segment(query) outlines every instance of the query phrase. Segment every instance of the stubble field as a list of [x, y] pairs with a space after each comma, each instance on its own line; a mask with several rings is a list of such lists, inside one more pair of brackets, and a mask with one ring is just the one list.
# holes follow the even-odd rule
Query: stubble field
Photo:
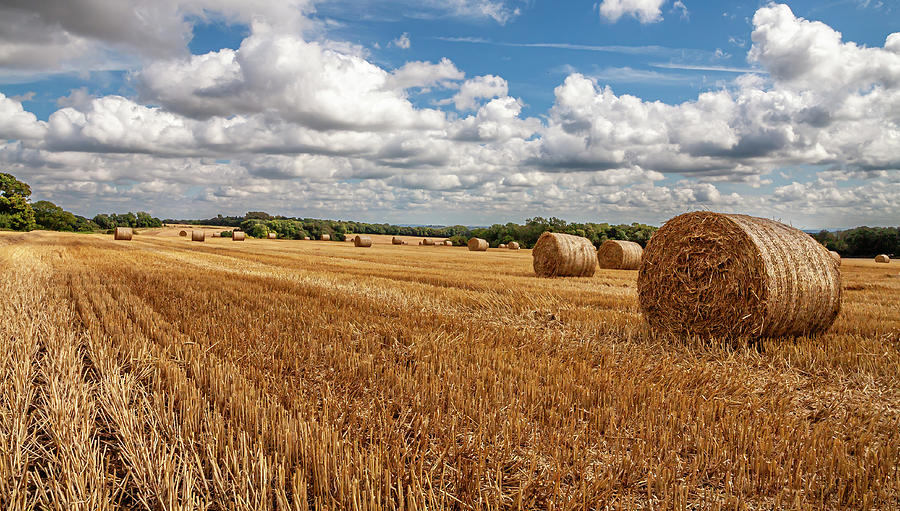
[[900, 508], [900, 265], [848, 260], [843, 264], [843, 309], [831, 331], [817, 338], [775, 339], [748, 346], [667, 338], [649, 331], [639, 314], [635, 286], [637, 272], [599, 270], [593, 278], [540, 279], [533, 276], [530, 251], [491, 250], [483, 254], [447, 247], [390, 246], [390, 237], [377, 237], [373, 248], [355, 248], [348, 242], [209, 239], [195, 244], [165, 229], [140, 233], [130, 242], [113, 242], [110, 236], [48, 233], [0, 234], [0, 508], [115, 509], [646, 509]]

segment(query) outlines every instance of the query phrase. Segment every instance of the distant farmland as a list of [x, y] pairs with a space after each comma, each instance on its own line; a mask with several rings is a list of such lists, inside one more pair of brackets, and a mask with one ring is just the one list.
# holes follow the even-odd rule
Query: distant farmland
[[751, 347], [669, 338], [650, 332], [638, 310], [635, 271], [599, 270], [590, 278], [544, 279], [533, 276], [531, 250], [472, 252], [463, 247], [391, 245], [391, 236], [374, 236], [371, 249], [338, 242], [209, 238], [197, 244], [166, 228], [138, 232], [130, 242], [113, 242], [112, 236], [0, 232], [0, 364], [0, 508], [117, 509], [441, 509], [900, 508], [900, 264], [844, 259], [843, 309], [831, 331], [815, 339], [773, 339]]

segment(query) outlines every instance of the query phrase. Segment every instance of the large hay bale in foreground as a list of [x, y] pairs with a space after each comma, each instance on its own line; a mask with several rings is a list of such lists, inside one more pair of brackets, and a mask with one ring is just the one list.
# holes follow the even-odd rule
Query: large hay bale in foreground
[[245, 233], [242, 231], [234, 231], [232, 234], [232, 240], [235, 241], [244, 241], [245, 239]]
[[395, 237], [392, 237], [392, 244], [395, 245], [401, 245], [403, 244], [403, 240], [399, 238]]
[[513, 241], [508, 244], [507, 243], [507, 248], [511, 250], [519, 250], [520, 248], [520, 246], [518, 242]]
[[187, 235], [187, 232], [185, 230], [181, 230], [179, 233], [179, 236], [184, 237], [188, 236]]
[[875, 257], [875, 262], [878, 263], [890, 263], [890, 257], [884, 254], [879, 255]]
[[114, 231], [114, 240], [123, 240], [127, 241], [132, 240], [133, 232], [132, 228], [128, 227], [116, 227]]
[[431, 246], [435, 245], [435, 241], [428, 238], [426, 238], [422, 240], [422, 244], [427, 246]]
[[638, 292], [641, 309], [649, 324], [656, 329], [690, 335], [732, 337], [770, 337], [811, 334], [826, 330], [834, 321], [841, 306], [841, 275], [839, 266], [824, 247], [806, 233], [775, 221], [743, 215], [694, 212], [672, 218], [653, 235], [644, 252], [638, 280]]
[[842, 261], [840, 254], [838, 252], [831, 250], [833, 251], [829, 251], [830, 256], [840, 265]]
[[638, 243], [620, 240], [606, 240], [597, 251], [597, 257], [600, 268], [605, 269], [638, 270], [640, 266], [643, 249]]
[[579, 236], [558, 233], [544, 232], [537, 241], [532, 251], [533, 259], [533, 269], [538, 276], [545, 277], [569, 276], [584, 277], [590, 277], [595, 273], [596, 265], [595, 246], [586, 238]]
[[204, 242], [205, 240], [205, 232], [201, 230], [192, 230], [191, 233], [191, 237], [192, 241], [199, 242]]
[[372, 241], [371, 237], [367, 236], [362, 236], [358, 235], [353, 238], [353, 242], [355, 247], [372, 247]]
[[487, 251], [489, 244], [486, 240], [479, 238], [473, 237], [468, 240], [467, 245], [469, 251]]
[[320, 236], [320, 240], [325, 241], [330, 241], [331, 239], [330, 235], [328, 234], [321, 234]]

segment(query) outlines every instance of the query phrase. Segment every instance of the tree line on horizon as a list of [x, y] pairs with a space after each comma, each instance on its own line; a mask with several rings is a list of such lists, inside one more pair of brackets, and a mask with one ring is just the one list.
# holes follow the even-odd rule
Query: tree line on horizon
[[[138, 212], [99, 214], [90, 219], [67, 211], [50, 201], [30, 202], [31, 187], [8, 173], [0, 173], [0, 230], [28, 231], [36, 229], [87, 233], [112, 230], [116, 227], [153, 228], [173, 223], [239, 228], [252, 237], [264, 238], [272, 231], [280, 238], [289, 239], [318, 238], [323, 234], [329, 234], [335, 240], [344, 241], [347, 234], [374, 234], [421, 237], [449, 238], [456, 245], [465, 245], [469, 238], [478, 237], [487, 240], [492, 247], [515, 240], [528, 249], [533, 247], [539, 236], [546, 231], [563, 233], [586, 237], [597, 247], [608, 239], [635, 241], [644, 247], [657, 228], [653, 226], [638, 223], [613, 225], [606, 223], [572, 223], [553, 217], [547, 219], [540, 217], [529, 218], [523, 224], [509, 223], [473, 228], [461, 225], [447, 226], [404, 226], [380, 223], [273, 216], [263, 212], [250, 212], [242, 216], [222, 216], [201, 220], [161, 220], [145, 212]], [[900, 255], [900, 227], [861, 227], [834, 232], [825, 230], [810, 235], [830, 250], [836, 251], [843, 257], [871, 257], [878, 254]]]

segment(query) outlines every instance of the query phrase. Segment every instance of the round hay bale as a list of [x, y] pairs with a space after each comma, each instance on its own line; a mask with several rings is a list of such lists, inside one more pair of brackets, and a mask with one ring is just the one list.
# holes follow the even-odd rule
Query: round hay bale
[[690, 335], [732, 337], [773, 337], [816, 333], [829, 328], [839, 312], [841, 303], [841, 275], [839, 266], [824, 247], [806, 233], [775, 221], [743, 215], [693, 211], [671, 219], [653, 235], [645, 249], [638, 279], [638, 292], [641, 309], [649, 324], [656, 329]]
[[558, 233], [544, 232], [537, 241], [533, 249], [533, 269], [538, 276], [547, 277], [567, 276], [586, 277], [593, 276], [596, 268], [595, 249], [591, 241], [584, 237]]
[[199, 242], [204, 242], [205, 240], [205, 232], [201, 230], [192, 230], [191, 233], [191, 237], [192, 241]]
[[213, 232], [215, 233], [212, 233], [212, 237], [215, 238], [221, 237], [221, 233], [217, 232]]
[[435, 245], [435, 241], [428, 238], [426, 238], [422, 240], [422, 244], [427, 246], [431, 246]]
[[184, 237], [188, 236], [187, 235], [187, 232], [185, 230], [181, 230], [179, 233], [179, 236]]
[[875, 257], [875, 262], [878, 263], [890, 263], [890, 257], [884, 254], [880, 254]]
[[469, 251], [487, 251], [489, 244], [486, 240], [479, 238], [474, 237], [469, 239], [467, 243]]
[[395, 245], [402, 245], [403, 243], [403, 242], [400, 238], [394, 237], [392, 237], [392, 244]]
[[132, 228], [128, 227], [116, 227], [114, 231], [114, 240], [122, 240], [127, 241], [132, 240], [133, 232]]
[[606, 240], [597, 251], [597, 257], [600, 268], [605, 269], [634, 270], [638, 270], [640, 266], [643, 249], [638, 243], [620, 240]]
[[446, 246], [452, 246], [453, 244], [453, 242], [449, 240], [444, 240], [443, 245]]
[[371, 237], [367, 236], [360, 236], [358, 235], [353, 238], [353, 242], [355, 247], [372, 247], [372, 241]]
[[520, 246], [518, 242], [513, 241], [508, 244], [507, 243], [507, 248], [511, 250], [519, 250], [520, 248]]
[[830, 256], [840, 265], [842, 261], [840, 254], [838, 252], [831, 250], [833, 251], [829, 251]]
[[234, 231], [232, 234], [232, 240], [235, 241], [244, 241], [245, 239], [245, 233], [241, 231]]
[[307, 240], [307, 241], [311, 239], [309, 236], [305, 236], [304, 235], [303, 240]]
[[408, 245], [408, 241], [404, 241], [406, 240], [402, 241], [402, 245]]
[[499, 243], [498, 248], [502, 249], [506, 249], [507, 247], [507, 245], [505, 244], [500, 244]]
[[267, 238], [270, 239], [277, 239], [277, 233], [275, 232], [270, 232], [267, 234]]
[[320, 240], [325, 241], [330, 241], [331, 239], [330, 235], [328, 234], [321, 234], [320, 236]]

